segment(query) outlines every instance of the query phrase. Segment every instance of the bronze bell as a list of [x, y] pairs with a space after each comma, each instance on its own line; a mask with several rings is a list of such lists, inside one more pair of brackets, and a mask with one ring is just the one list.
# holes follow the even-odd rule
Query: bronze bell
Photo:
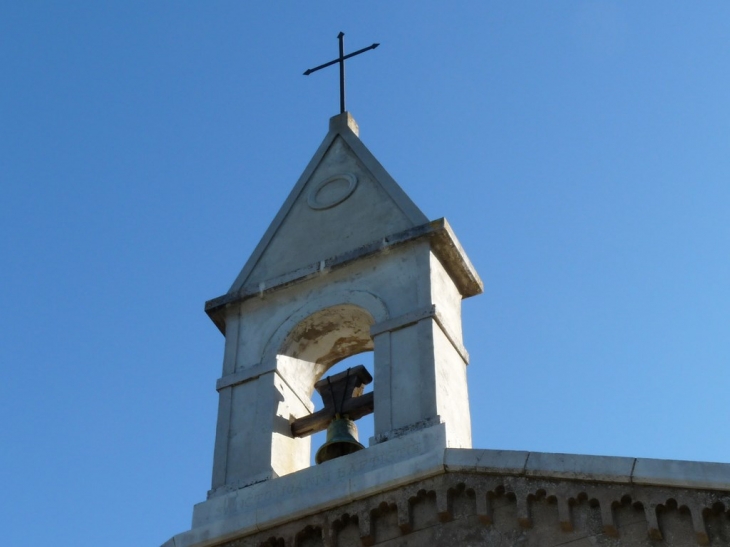
[[318, 464], [343, 456], [356, 452], [365, 448], [363, 445], [358, 442], [358, 436], [357, 427], [354, 421], [337, 414], [327, 428], [327, 437], [326, 441], [318, 450], [315, 456], [315, 462]]

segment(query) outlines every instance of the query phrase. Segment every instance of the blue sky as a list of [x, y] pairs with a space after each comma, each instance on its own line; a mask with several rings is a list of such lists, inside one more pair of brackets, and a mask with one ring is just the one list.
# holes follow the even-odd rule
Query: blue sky
[[5, 545], [153, 546], [188, 528], [193, 504], [203, 500], [209, 485], [223, 338], [203, 312], [203, 302], [225, 293], [326, 133], [328, 118], [338, 112], [336, 69], [302, 77], [302, 71], [336, 56], [338, 31], [345, 31], [348, 52], [378, 41], [382, 46], [348, 64], [348, 107], [360, 125], [362, 140], [429, 218], [447, 217], [485, 283], [485, 294], [464, 304], [465, 343], [471, 355], [469, 378], [475, 447], [719, 461], [730, 462], [727, 392], [730, 381], [730, 70], [730, 2], [566, 1], [556, 2], [279, 2], [6, 2], [0, 5], [0, 222], [1, 290], [0, 483], [5, 504], [0, 518]]

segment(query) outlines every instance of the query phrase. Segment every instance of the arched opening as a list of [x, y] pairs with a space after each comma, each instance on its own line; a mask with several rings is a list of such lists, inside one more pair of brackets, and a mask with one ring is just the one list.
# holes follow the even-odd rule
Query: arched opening
[[[277, 366], [291, 382], [293, 389], [304, 402], [311, 404], [314, 413], [323, 408], [322, 399], [314, 389], [314, 384], [324, 376], [330, 376], [362, 364], [374, 378], [373, 357], [373, 342], [369, 329], [375, 322], [371, 314], [363, 308], [352, 304], [342, 304], [322, 309], [304, 318], [291, 329], [277, 354]], [[360, 443], [368, 447], [369, 438], [373, 435], [373, 417], [371, 413], [357, 421]], [[326, 440], [326, 431], [320, 431], [308, 436], [310, 443], [310, 465], [312, 464], [315, 452]], [[372, 390], [372, 383], [365, 388], [366, 393]]]
[[296, 376], [301, 379], [300, 385], [305, 388], [306, 395], [311, 397], [315, 381], [320, 379], [329, 368], [345, 358], [373, 349], [373, 341], [370, 335], [370, 327], [376, 322], [367, 310], [352, 304], [344, 304], [325, 308], [305, 318], [294, 327], [286, 338], [278, 354], [279, 367], [287, 361], [293, 361], [296, 368]]

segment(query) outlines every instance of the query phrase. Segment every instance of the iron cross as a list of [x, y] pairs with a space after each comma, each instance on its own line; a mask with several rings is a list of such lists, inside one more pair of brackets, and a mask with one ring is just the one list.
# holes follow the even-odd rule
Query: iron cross
[[369, 50], [377, 48], [380, 44], [376, 43], [349, 54], [345, 55], [344, 52], [344, 33], [340, 32], [338, 35], [339, 45], [339, 57], [331, 61], [310, 69], [306, 70], [303, 74], [307, 76], [314, 72], [332, 65], [339, 63], [340, 79], [340, 112], [341, 114], [345, 112], [345, 60], [365, 52]]

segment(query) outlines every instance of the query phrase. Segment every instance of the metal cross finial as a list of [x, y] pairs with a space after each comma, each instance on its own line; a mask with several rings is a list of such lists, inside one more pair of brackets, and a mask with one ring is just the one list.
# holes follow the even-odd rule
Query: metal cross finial
[[306, 70], [303, 74], [307, 76], [314, 72], [332, 65], [339, 62], [340, 74], [340, 112], [341, 114], [345, 112], [345, 60], [365, 52], [369, 50], [377, 48], [380, 44], [376, 43], [344, 56], [344, 33], [340, 32], [338, 35], [339, 45], [339, 57], [336, 59], [313, 68]]

